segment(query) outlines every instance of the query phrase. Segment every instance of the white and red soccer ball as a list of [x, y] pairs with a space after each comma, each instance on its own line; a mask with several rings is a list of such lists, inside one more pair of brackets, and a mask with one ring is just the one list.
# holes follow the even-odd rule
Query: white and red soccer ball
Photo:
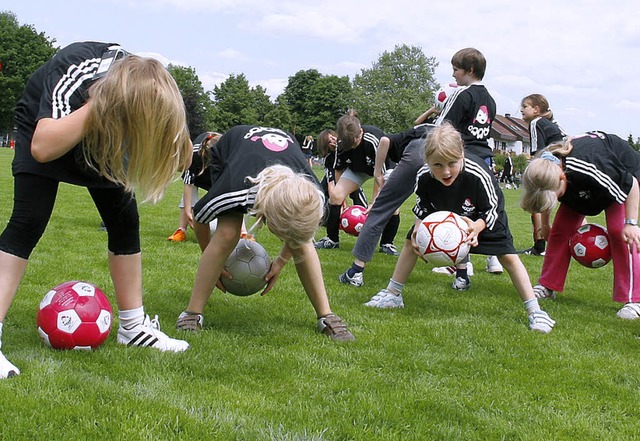
[[271, 266], [271, 260], [269, 255], [265, 248], [256, 241], [241, 238], [235, 248], [226, 260], [225, 267], [230, 274], [232, 278], [220, 277], [222, 283], [228, 293], [239, 296], [248, 296], [254, 294], [266, 286], [267, 283], [265, 278]]
[[80, 281], [70, 281], [54, 287], [45, 295], [39, 306], [37, 317], [38, 332], [45, 344], [55, 349], [83, 349], [88, 350], [97, 348], [104, 342], [110, 333], [112, 322], [112, 308], [105, 294], [97, 287], [89, 283]]
[[438, 211], [427, 216], [418, 226], [416, 233], [416, 243], [420, 252], [429, 263], [440, 266], [448, 266], [460, 263], [468, 254], [471, 246], [466, 242], [468, 225], [459, 215], [449, 211]]
[[446, 101], [453, 93], [458, 86], [456, 83], [449, 83], [449, 84], [441, 88], [435, 92], [435, 96], [434, 105], [437, 109], [442, 110], [444, 107]]
[[571, 238], [569, 242], [570, 253], [574, 259], [582, 265], [589, 268], [598, 268], [607, 264], [611, 259], [611, 251], [609, 237], [606, 228], [596, 224], [586, 224], [579, 227], [576, 232]]
[[353, 236], [358, 236], [367, 218], [366, 208], [358, 205], [352, 205], [343, 212], [340, 217], [340, 229]]

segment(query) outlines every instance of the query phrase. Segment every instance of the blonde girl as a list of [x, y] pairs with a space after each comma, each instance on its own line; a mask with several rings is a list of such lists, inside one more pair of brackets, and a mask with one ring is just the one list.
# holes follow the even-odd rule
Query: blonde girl
[[[0, 337], [2, 333], [2, 324], [24, 274], [29, 256], [44, 232], [52, 212], [60, 181], [87, 187], [108, 231], [108, 259], [120, 320], [117, 342], [131, 346], [148, 346], [164, 351], [180, 352], [190, 347], [185, 341], [172, 339], [160, 331], [157, 322], [145, 315], [142, 303], [141, 258], [137, 204], [133, 191], [144, 200], [158, 201], [178, 170], [186, 168], [190, 160], [191, 150], [183, 102], [177, 85], [166, 69], [158, 61], [130, 55], [115, 44], [83, 41], [63, 48], [29, 78], [22, 98], [16, 106], [17, 138], [13, 167], [14, 183], [14, 206], [10, 220], [0, 238]], [[17, 375], [21, 372], [0, 353], [0, 379]]]

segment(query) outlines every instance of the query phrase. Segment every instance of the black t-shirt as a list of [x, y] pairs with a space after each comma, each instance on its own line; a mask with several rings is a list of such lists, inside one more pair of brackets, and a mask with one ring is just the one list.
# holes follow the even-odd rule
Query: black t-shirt
[[232, 210], [244, 213], [254, 204], [257, 188], [245, 178], [256, 176], [268, 166], [279, 164], [287, 166], [296, 172], [303, 173], [320, 188], [318, 181], [312, 170], [308, 167], [308, 163], [298, 143], [292, 135], [279, 129], [259, 126], [242, 125], [231, 128], [223, 135], [212, 152], [212, 160], [209, 168], [211, 175], [211, 187], [207, 194], [194, 206], [195, 219], [201, 223], [208, 223], [224, 212]]
[[490, 135], [492, 123], [496, 115], [496, 103], [484, 85], [478, 84], [467, 86], [461, 86], [454, 89], [451, 96], [447, 98], [444, 109], [436, 121], [437, 126], [446, 120], [450, 122], [461, 134], [465, 146], [465, 150], [484, 159], [494, 156], [492, 150], [488, 143]]
[[31, 154], [31, 143], [37, 122], [42, 118], [50, 118], [59, 119], [82, 107], [88, 99], [88, 90], [101, 70], [101, 58], [112, 48], [120, 48], [115, 43], [82, 42], [72, 44], [62, 49], [32, 74], [28, 80], [22, 97], [16, 106], [17, 135], [14, 162], [12, 166], [13, 174], [28, 173], [47, 177], [74, 184], [92, 187], [116, 186], [87, 166], [80, 148], [76, 146], [60, 158], [46, 163], [38, 163]]
[[399, 162], [406, 147], [412, 140], [424, 138], [425, 142], [428, 133], [435, 125], [425, 123], [413, 127], [399, 133], [389, 134], [385, 135], [390, 141], [387, 158], [396, 163]]
[[633, 177], [640, 179], [640, 153], [632, 149], [626, 141], [615, 135], [611, 135], [600, 132], [591, 132], [571, 139], [573, 148], [569, 154], [563, 158], [564, 172], [567, 179], [567, 189], [559, 201], [581, 214], [588, 215], [597, 215], [613, 203], [623, 204], [626, 200], [633, 185]]
[[380, 140], [384, 135], [383, 131], [375, 126], [367, 125], [362, 125], [363, 133], [362, 139], [359, 145], [347, 152], [347, 166], [354, 172], [359, 173], [363, 173], [369, 176], [374, 176], [375, 161], [378, 147]]
[[546, 118], [539, 117], [532, 120], [529, 126], [531, 153], [533, 155], [547, 147], [549, 145], [556, 142], [562, 141], [566, 136], [562, 129], [553, 121]]

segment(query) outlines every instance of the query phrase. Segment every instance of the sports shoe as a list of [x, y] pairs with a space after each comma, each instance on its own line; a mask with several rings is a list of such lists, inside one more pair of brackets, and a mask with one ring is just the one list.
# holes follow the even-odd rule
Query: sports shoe
[[544, 311], [540, 310], [532, 312], [529, 316], [529, 328], [534, 331], [540, 332], [545, 334], [550, 333], [556, 322]]
[[340, 317], [334, 314], [330, 314], [318, 319], [317, 324], [317, 331], [327, 335], [334, 341], [353, 341], [355, 338]]
[[345, 284], [349, 284], [356, 287], [361, 287], [364, 283], [363, 276], [363, 272], [356, 272], [351, 278], [348, 274], [348, 271], [346, 271], [339, 275], [338, 279], [341, 283]]
[[546, 299], [550, 298], [555, 299], [556, 295], [554, 291], [547, 288], [542, 285], [538, 284], [538, 285], [533, 286], [533, 290], [534, 294], [537, 299]]
[[0, 350], [0, 379], [10, 378], [19, 375], [20, 373], [19, 369], [6, 359], [6, 358]]
[[[456, 273], [457, 268], [454, 266], [446, 266], [444, 267], [433, 267], [432, 272], [440, 274], [451, 275], [457, 274]], [[474, 275], [474, 270], [472, 262], [468, 262], [467, 265], [467, 275], [470, 277]]]
[[317, 249], [335, 249], [339, 248], [339, 242], [335, 242], [329, 238], [327, 237], [326, 237], [314, 243], [314, 247]]
[[179, 316], [176, 325], [176, 329], [184, 331], [199, 331], [203, 329], [204, 319], [202, 314], [189, 313], [184, 310]]
[[388, 289], [383, 289], [372, 297], [370, 301], [366, 302], [364, 305], [369, 307], [373, 307], [385, 309], [390, 308], [403, 308], [404, 306], [403, 299], [401, 294], [397, 295], [391, 293]]
[[640, 303], [626, 303], [616, 314], [618, 318], [629, 320], [635, 320], [640, 319]]
[[399, 251], [398, 253], [397, 249], [394, 244], [382, 244], [380, 247], [379, 252], [382, 253], [395, 256], [399, 256]]
[[517, 254], [531, 255], [534, 256], [545, 256], [546, 252], [544, 250], [540, 251], [534, 247], [530, 247], [532, 248], [517, 251]]
[[177, 242], [182, 242], [186, 241], [186, 232], [179, 228], [172, 235], [167, 238], [168, 241]]
[[492, 274], [502, 274], [504, 270], [497, 257], [498, 256], [488, 256], [486, 260], [486, 271]]
[[174, 339], [169, 337], [161, 331], [157, 315], [152, 321], [147, 314], [143, 323], [128, 330], [120, 326], [118, 330], [117, 341], [128, 346], [151, 347], [158, 349], [161, 351], [181, 352], [188, 349], [189, 345], [186, 341]]
[[462, 277], [456, 277], [453, 282], [452, 287], [454, 290], [463, 291], [467, 291], [469, 288], [471, 283], [470, 280], [466, 279]]

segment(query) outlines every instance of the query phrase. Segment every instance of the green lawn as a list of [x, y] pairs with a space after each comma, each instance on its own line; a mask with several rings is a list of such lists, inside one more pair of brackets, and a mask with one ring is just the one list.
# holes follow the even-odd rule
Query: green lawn
[[[452, 291], [450, 278], [433, 274], [427, 265], [418, 265], [405, 289], [405, 310], [372, 310], [361, 305], [388, 282], [397, 258], [379, 253], [367, 268], [363, 288], [340, 285], [336, 276], [351, 264], [354, 238], [342, 235], [341, 249], [319, 251], [333, 309], [348, 322], [358, 341], [340, 345], [315, 332], [315, 316], [291, 266], [286, 267], [276, 287], [266, 296], [236, 297], [215, 291], [205, 312], [205, 331], [195, 335], [175, 332], [175, 319], [187, 304], [200, 252], [191, 231], [187, 243], [173, 244], [165, 239], [176, 227], [182, 182], [173, 183], [161, 204], [141, 206], [145, 307], [152, 316], [158, 314], [166, 333], [187, 339], [193, 348], [183, 354], [169, 354], [147, 349], [125, 348], [116, 343], [115, 327], [104, 346], [93, 352], [62, 352], [45, 348], [36, 331], [36, 312], [41, 298], [52, 287], [66, 280], [80, 279], [100, 285], [115, 306], [106, 260], [106, 233], [98, 230], [100, 219], [85, 189], [62, 184], [50, 226], [33, 254], [25, 276], [4, 325], [3, 353], [23, 371], [19, 377], [0, 382], [0, 439], [135, 439], [296, 440], [633, 440], [640, 435], [639, 323], [623, 321], [614, 316], [619, 306], [611, 301], [612, 266], [592, 270], [572, 265], [565, 294], [541, 304], [558, 323], [549, 336], [528, 331], [526, 313], [507, 275], [495, 276], [485, 273], [482, 256], [473, 256], [476, 272], [469, 292]], [[529, 216], [518, 208], [519, 191], [505, 191], [510, 221], [518, 249], [531, 246]], [[0, 221], [4, 226], [12, 207], [11, 149], [0, 149]], [[401, 228], [395, 243], [400, 247], [411, 220], [412, 198], [403, 207]], [[256, 236], [273, 256], [280, 247], [278, 242], [265, 228]], [[543, 259], [524, 255], [523, 260], [535, 282]]]

